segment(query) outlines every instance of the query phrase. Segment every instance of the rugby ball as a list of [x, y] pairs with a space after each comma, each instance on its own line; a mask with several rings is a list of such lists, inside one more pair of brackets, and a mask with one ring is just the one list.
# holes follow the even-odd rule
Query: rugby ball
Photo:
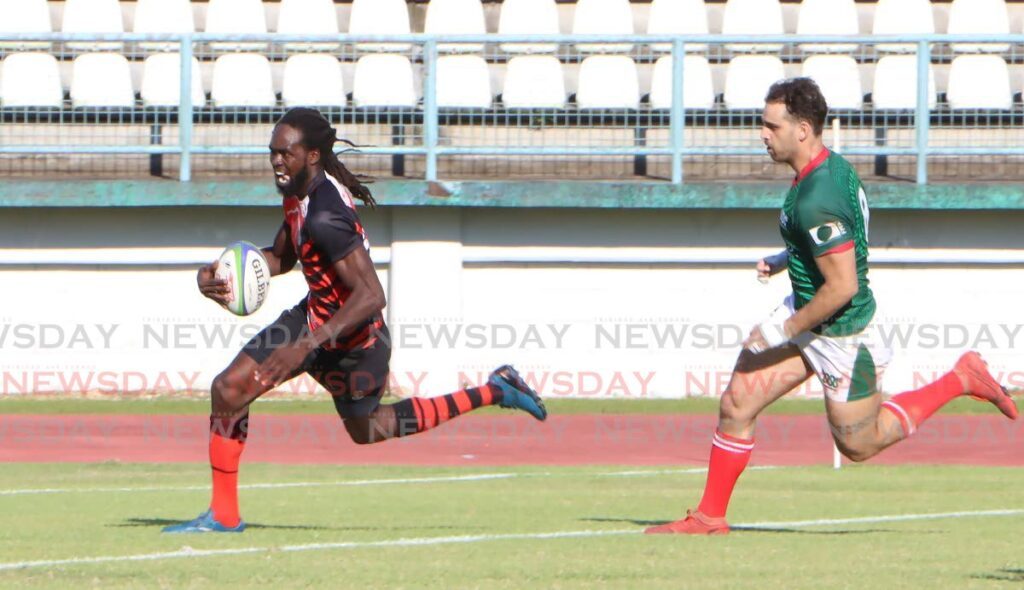
[[240, 241], [227, 246], [219, 258], [215, 276], [227, 281], [231, 287], [231, 293], [226, 306], [228, 310], [237, 315], [244, 316], [254, 313], [264, 302], [268, 293], [271, 274], [267, 260], [259, 248], [248, 242]]

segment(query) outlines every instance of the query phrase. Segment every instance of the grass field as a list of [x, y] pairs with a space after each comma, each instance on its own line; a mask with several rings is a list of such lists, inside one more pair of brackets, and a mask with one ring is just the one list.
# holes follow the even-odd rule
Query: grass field
[[[744, 475], [730, 513], [732, 524], [759, 523], [758, 527], [715, 538], [647, 537], [639, 534], [644, 526], [676, 517], [698, 498], [704, 477], [700, 470], [617, 467], [464, 469], [243, 465], [242, 485], [273, 484], [241, 491], [242, 509], [252, 528], [241, 535], [169, 536], [158, 533], [165, 524], [195, 516], [207, 503], [208, 468], [202, 464], [145, 465], [105, 464], [6, 464], [0, 474], [0, 587], [241, 587], [450, 588], [1019, 588], [1024, 581], [1024, 557], [1017, 542], [1024, 519], [1024, 471], [1007, 468], [854, 466], [837, 472], [821, 467], [750, 470]], [[913, 515], [1007, 509], [1011, 514], [971, 514], [914, 520]], [[82, 564], [59, 561], [100, 556], [108, 558]], [[58, 560], [11, 570], [12, 563]]]

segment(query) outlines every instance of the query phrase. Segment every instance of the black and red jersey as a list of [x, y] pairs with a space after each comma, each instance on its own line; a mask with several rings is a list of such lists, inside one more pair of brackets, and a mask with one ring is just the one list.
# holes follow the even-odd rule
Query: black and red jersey
[[[321, 172], [310, 185], [309, 194], [303, 198], [287, 197], [283, 200], [285, 220], [289, 227], [293, 245], [309, 288], [307, 299], [307, 320], [310, 330], [316, 330], [334, 315], [345, 303], [350, 293], [336, 275], [333, 264], [361, 246], [369, 252], [369, 241], [357, 213], [350, 192], [333, 177]], [[376, 342], [378, 333], [384, 324], [382, 316], [378, 312], [349, 335], [323, 345], [329, 349], [361, 349], [370, 347]]]

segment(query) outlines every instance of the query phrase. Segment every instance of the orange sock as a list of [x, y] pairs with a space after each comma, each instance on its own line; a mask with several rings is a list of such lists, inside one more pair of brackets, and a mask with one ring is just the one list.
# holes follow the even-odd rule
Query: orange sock
[[228, 527], [237, 526], [240, 520], [237, 489], [238, 468], [241, 455], [245, 445], [244, 440], [228, 438], [223, 436], [216, 432], [211, 432], [209, 447], [209, 457], [212, 470], [212, 496], [210, 507], [217, 521]]
[[745, 439], [724, 434], [716, 429], [713, 440], [705, 489], [698, 510], [705, 515], [712, 517], [724, 517], [735, 485], [737, 480], [748, 464], [754, 444], [753, 439]]
[[913, 434], [919, 425], [932, 415], [941, 407], [963, 393], [963, 385], [956, 373], [950, 372], [938, 380], [915, 390], [899, 394], [882, 403], [882, 407], [893, 413], [899, 421], [903, 429], [905, 438]]

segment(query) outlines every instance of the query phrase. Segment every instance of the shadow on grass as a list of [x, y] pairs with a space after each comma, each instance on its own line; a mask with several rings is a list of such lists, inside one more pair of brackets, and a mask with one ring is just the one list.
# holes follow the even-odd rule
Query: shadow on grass
[[[338, 531], [345, 532], [389, 530], [393, 531], [424, 530], [468, 530], [465, 526], [444, 525], [432, 526], [402, 527], [358, 526], [343, 526], [337, 527], [305, 525], [276, 525], [246, 522], [246, 528], [256, 530], [285, 530], [308, 531]], [[162, 528], [169, 525], [180, 524], [186, 520], [182, 520], [159, 518], [129, 518], [117, 524], [110, 524], [106, 526], [120, 528], [145, 527]]]
[[973, 579], [992, 581], [1009, 582], [1024, 583], [1024, 569], [1015, 568], [1013, 569], [1003, 568], [993, 573], [973, 575], [969, 577]]
[[[905, 533], [905, 531], [899, 531], [888, 529], [847, 529], [813, 530], [779, 527], [757, 527], [731, 526], [731, 531], [747, 533], [772, 533], [818, 535], [840, 535], [886, 533]], [[595, 517], [580, 519], [586, 522], [619, 523], [626, 523], [645, 527], [666, 524], [673, 521], [661, 520], [645, 520], [622, 518], [613, 518]]]

